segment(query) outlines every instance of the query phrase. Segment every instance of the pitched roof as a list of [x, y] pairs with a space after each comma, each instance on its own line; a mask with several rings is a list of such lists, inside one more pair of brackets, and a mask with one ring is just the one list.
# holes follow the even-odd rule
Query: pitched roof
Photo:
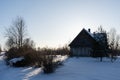
[[94, 41], [95, 43], [96, 41], [93, 34], [92, 34], [85, 29], [83, 28], [81, 31], [69, 45], [70, 46], [75, 46], [73, 47], [82, 46], [92, 46]]

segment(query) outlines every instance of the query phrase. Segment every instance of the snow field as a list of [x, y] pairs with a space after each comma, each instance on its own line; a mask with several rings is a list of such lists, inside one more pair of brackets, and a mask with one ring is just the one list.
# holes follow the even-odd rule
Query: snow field
[[[120, 61], [119, 57], [114, 63], [110, 62], [110, 59], [106, 58], [103, 59], [103, 62], [100, 62], [98, 59], [85, 57], [81, 58], [82, 57], [76, 58], [68, 58], [65, 62], [64, 60], [63, 66], [61, 66], [54, 72], [56, 73], [48, 74], [43, 74], [42, 69], [40, 68], [27, 67], [21, 68], [17, 68], [11, 67], [6, 65], [3, 59], [5, 58], [2, 56], [0, 56], [0, 80], [120, 80]], [[61, 59], [66, 59], [66, 57], [61, 57]], [[60, 59], [60, 56], [59, 57]]]

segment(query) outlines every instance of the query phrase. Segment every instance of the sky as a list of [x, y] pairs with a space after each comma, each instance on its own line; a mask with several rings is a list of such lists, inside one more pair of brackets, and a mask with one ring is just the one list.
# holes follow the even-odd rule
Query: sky
[[118, 34], [120, 33], [119, 31], [120, 29], [120, 0], [0, 0], [0, 44], [4, 47], [6, 41], [5, 34], [6, 28], [10, 27], [10, 26], [17, 16], [22, 16], [26, 24], [27, 28], [28, 37], [30, 37], [35, 42], [37, 47], [60, 47], [71, 42], [83, 28], [87, 29], [90, 28], [92, 33], [93, 32], [101, 25], [104, 29], [108, 31], [112, 28], [115, 28]]

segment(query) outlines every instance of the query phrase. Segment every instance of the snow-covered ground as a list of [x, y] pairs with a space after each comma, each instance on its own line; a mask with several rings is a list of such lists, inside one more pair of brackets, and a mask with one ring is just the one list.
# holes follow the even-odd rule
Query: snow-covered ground
[[43, 74], [42, 70], [40, 69], [42, 68], [35, 68], [29, 67], [21, 68], [17, 68], [6, 66], [3, 59], [5, 57], [1, 56], [0, 57], [0, 80], [120, 80], [120, 59], [118, 59], [114, 62], [113, 63], [108, 59], [104, 59], [103, 62], [99, 62], [99, 60], [98, 59], [90, 58], [70, 58], [65, 61], [63, 66], [58, 67], [55, 73], [49, 74]]

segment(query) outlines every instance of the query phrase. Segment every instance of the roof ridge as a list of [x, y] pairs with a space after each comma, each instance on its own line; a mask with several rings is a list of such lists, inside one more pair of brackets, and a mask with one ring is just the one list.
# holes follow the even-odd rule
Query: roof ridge
[[83, 28], [93, 39], [94, 37], [94, 35], [88, 31], [84, 28]]

